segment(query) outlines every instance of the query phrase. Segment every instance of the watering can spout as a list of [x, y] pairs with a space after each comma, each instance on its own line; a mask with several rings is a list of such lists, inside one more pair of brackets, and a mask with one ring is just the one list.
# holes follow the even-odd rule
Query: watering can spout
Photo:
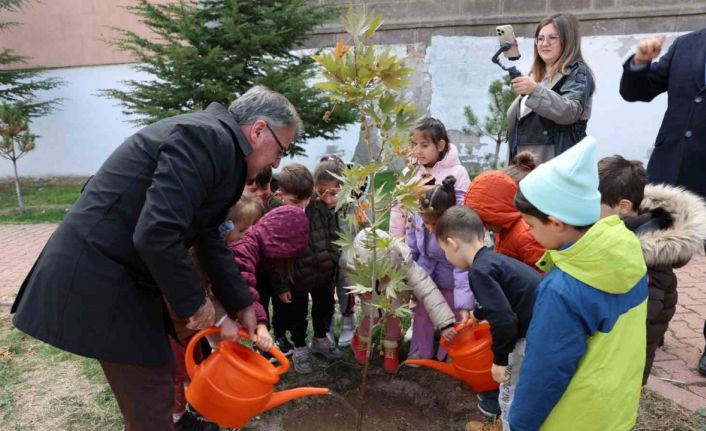
[[318, 395], [326, 395], [330, 394], [329, 390], [325, 388], [320, 388], [305, 387], [301, 388], [297, 388], [276, 392], [274, 392], [263, 410], [269, 410], [277, 407], [285, 403], [305, 396]]
[[434, 369], [435, 370], [448, 375], [456, 379], [460, 379], [459, 375], [455, 368], [449, 363], [434, 360], [426, 359], [411, 359], [403, 362], [408, 365], [416, 365]]

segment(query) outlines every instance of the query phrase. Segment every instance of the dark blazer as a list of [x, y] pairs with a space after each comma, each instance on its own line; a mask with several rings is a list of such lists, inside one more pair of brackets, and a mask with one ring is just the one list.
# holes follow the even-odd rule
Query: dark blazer
[[194, 244], [201, 263], [211, 280], [214, 293], [229, 313], [245, 308], [253, 302], [231, 252], [218, 231], [218, 226], [242, 193], [247, 171], [244, 157], [253, 151], [233, 118], [222, 105], [213, 102], [206, 110], [166, 119], [144, 128], [129, 138], [109, 156], [49, 240], [20, 289], [12, 309], [16, 327], [30, 335], [57, 347], [77, 354], [111, 362], [156, 365], [171, 362], [172, 355], [166, 336], [171, 327], [163, 297], [181, 319], [194, 314], [205, 300], [205, 290], [186, 250]]
[[620, 85], [620, 94], [627, 101], [650, 101], [658, 95], [666, 91], [668, 95], [668, 107], [663, 119], [648, 166], [648, 174], [650, 182], [682, 186], [706, 198], [706, 180], [703, 175], [706, 164], [706, 28], [677, 38], [660, 60], [641, 70], [633, 71], [630, 67], [632, 57], [625, 62]]

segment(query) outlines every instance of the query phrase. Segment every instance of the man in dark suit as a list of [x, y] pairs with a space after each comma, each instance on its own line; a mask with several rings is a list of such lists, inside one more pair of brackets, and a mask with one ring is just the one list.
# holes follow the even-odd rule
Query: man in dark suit
[[[635, 55], [626, 60], [620, 86], [620, 94], [627, 101], [643, 101], [648, 102], [658, 95], [666, 91], [668, 95], [668, 107], [663, 119], [648, 166], [648, 175], [650, 183], [664, 183], [681, 186], [706, 198], [706, 178], [703, 173], [706, 166], [706, 28], [677, 37], [660, 61], [652, 62], [660, 53], [665, 40], [664, 36], [645, 39], [639, 42]], [[706, 346], [697, 368], [701, 374], [706, 375]], [[706, 340], [706, 321], [704, 327], [704, 336]]]
[[256, 322], [250, 294], [233, 258], [218, 230], [230, 207], [240, 198], [246, 182], [267, 165], [277, 167], [283, 154], [303, 126], [295, 109], [284, 96], [263, 87], [254, 87], [232, 103], [228, 109], [215, 102], [202, 111], [168, 118], [141, 129], [117, 148], [102, 165], [48, 242], [19, 291], [12, 309], [15, 327], [58, 348], [99, 360], [120, 407], [127, 430], [168, 430], [172, 428], [173, 382], [172, 356], [167, 337], [172, 328], [167, 305], [194, 330], [214, 324], [214, 309], [187, 252], [192, 245], [211, 282], [213, 291], [232, 320], [222, 328], [223, 337], [236, 337], [235, 319], [254, 336]]

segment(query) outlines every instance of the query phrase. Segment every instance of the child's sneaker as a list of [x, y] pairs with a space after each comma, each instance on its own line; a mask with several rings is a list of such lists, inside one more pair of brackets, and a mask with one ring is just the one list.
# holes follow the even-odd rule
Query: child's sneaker
[[384, 356], [383, 367], [386, 372], [395, 372], [399, 366], [399, 349], [398, 342], [388, 340], [384, 340], [383, 343]]
[[294, 348], [290, 341], [285, 337], [287, 336], [283, 336], [281, 337], [276, 337], [275, 339], [275, 343], [276, 345], [283, 355], [288, 357], [292, 355], [293, 349]]
[[186, 410], [182, 415], [178, 421], [174, 423], [174, 431], [217, 431], [220, 429], [218, 425], [198, 417], [190, 411]]
[[335, 346], [336, 345], [335, 334], [334, 332], [335, 328], [335, 312], [334, 315], [332, 315], [329, 327], [329, 329], [326, 334], [326, 338]]
[[477, 421], [473, 420], [468, 422], [465, 427], [465, 431], [502, 431], [503, 428], [502, 423], [499, 419], [491, 422], [485, 422]]
[[334, 360], [341, 359], [343, 355], [341, 351], [336, 347], [335, 343], [333, 343], [326, 337], [321, 338], [313, 337], [311, 345], [311, 353], [319, 354], [330, 360]]
[[342, 327], [340, 336], [338, 342], [338, 347], [345, 347], [350, 346], [352, 341], [355, 329], [355, 318], [354, 314], [349, 316], [341, 316]]
[[351, 345], [354, 353], [355, 358], [360, 364], [364, 364], [366, 359], [367, 348], [370, 338], [361, 336], [356, 331], [353, 336]]
[[[407, 360], [412, 360], [421, 359], [421, 355], [419, 351], [415, 350], [416, 351], [410, 352], [407, 356]], [[419, 368], [421, 366], [414, 364], [405, 364], [409, 367], [415, 368]]]
[[313, 366], [309, 350], [306, 346], [304, 347], [293, 347], [292, 361], [294, 366], [295, 371], [300, 374], [309, 374], [313, 372]]
[[496, 391], [482, 392], [477, 394], [477, 398], [478, 400], [477, 405], [479, 410], [486, 416], [491, 418], [495, 418], [501, 416], [501, 412], [498, 400], [499, 390], [494, 390]]

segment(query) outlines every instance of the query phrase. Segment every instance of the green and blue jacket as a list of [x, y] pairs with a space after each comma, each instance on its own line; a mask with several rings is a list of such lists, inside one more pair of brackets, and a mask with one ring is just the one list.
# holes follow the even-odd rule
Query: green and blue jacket
[[580, 240], [559, 250], [548, 251], [538, 263], [539, 268], [547, 272], [538, 289], [532, 318], [527, 335], [526, 355], [522, 364], [519, 379], [509, 416], [511, 431], [547, 430], [576, 431], [631, 430], [635, 424], [640, 396], [646, 344], [646, 317], [648, 293], [645, 264], [639, 241], [616, 215], [598, 221]]

